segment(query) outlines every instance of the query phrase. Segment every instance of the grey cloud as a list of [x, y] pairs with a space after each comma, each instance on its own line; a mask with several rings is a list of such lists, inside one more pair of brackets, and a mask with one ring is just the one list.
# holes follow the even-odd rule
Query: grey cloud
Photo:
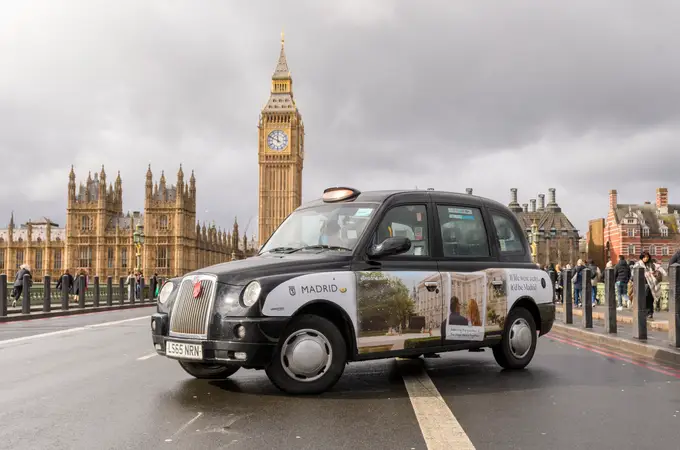
[[307, 135], [303, 198], [315, 198], [327, 184], [352, 184], [362, 189], [429, 187], [462, 191], [474, 186], [475, 192], [507, 202], [509, 187], [518, 187], [522, 198], [557, 187], [559, 202], [582, 231], [590, 218], [606, 214], [608, 189], [614, 188], [631, 201], [653, 200], [655, 186], [665, 185], [680, 204], [677, 170], [680, 166], [680, 61], [676, 47], [680, 6], [672, 2], [572, 2], [558, 6], [527, 2], [472, 4], [465, 2], [365, 2], [353, 0], [335, 3], [311, 1], [286, 3], [236, 2], [147, 2], [72, 2], [69, 10], [44, 2], [16, 2], [0, 19], [0, 53], [8, 70], [0, 73], [0, 149], [5, 169], [0, 181], [0, 224], [13, 208], [21, 220], [46, 214], [63, 222], [68, 168], [74, 163], [79, 181], [105, 164], [110, 179], [121, 169], [126, 209], [141, 209], [145, 168], [150, 161], [157, 179], [162, 168], [172, 181], [181, 162], [186, 170], [196, 169], [200, 217], [230, 227], [236, 214], [243, 225], [257, 213], [257, 117], [269, 94], [269, 81], [279, 53], [279, 31], [284, 28], [296, 99], [305, 121]]

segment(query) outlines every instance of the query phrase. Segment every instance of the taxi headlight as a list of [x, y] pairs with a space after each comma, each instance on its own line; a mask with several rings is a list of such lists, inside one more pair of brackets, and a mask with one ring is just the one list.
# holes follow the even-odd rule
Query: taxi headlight
[[256, 281], [253, 281], [248, 284], [244, 290], [242, 297], [244, 306], [249, 307], [256, 303], [260, 295], [261, 291], [261, 287], [260, 283]]
[[166, 282], [163, 286], [159, 294], [159, 303], [164, 304], [168, 299], [174, 288], [174, 283], [170, 282]]

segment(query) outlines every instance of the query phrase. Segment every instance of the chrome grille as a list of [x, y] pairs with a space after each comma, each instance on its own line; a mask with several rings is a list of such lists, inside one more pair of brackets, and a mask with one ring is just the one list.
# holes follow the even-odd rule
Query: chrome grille
[[[209, 324], [209, 320], [212, 310], [215, 294], [215, 288], [216, 284], [213, 276], [200, 275], [188, 277], [182, 280], [173, 308], [172, 314], [170, 320], [170, 336], [196, 338], [206, 339]], [[193, 292], [195, 280], [199, 281], [201, 285], [201, 292], [197, 299], [193, 297]]]

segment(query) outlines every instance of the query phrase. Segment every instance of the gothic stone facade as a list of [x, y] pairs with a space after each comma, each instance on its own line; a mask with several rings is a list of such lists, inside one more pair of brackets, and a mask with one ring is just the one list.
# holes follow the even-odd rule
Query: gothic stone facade
[[649, 251], [653, 258], [665, 265], [680, 244], [680, 204], [668, 204], [668, 189], [663, 187], [656, 190], [656, 200], [654, 204], [647, 202], [643, 204], [619, 204], [617, 191], [612, 189], [609, 193], [609, 210], [605, 223], [602, 246], [604, 246], [605, 259], [617, 263], [619, 255], [623, 255], [627, 260], [637, 260], [641, 252], [645, 250]]
[[0, 231], [0, 272], [7, 273], [11, 281], [21, 263], [31, 264], [34, 278], [38, 279], [45, 275], [58, 276], [67, 268], [72, 272], [80, 268], [86, 268], [91, 275], [119, 277], [125, 276], [137, 268], [136, 249], [133, 240], [133, 234], [137, 226], [141, 224], [145, 237], [140, 256], [142, 273], [146, 276], [156, 273], [161, 277], [177, 276], [202, 267], [253, 255], [256, 245], [244, 235], [241, 240], [236, 220], [231, 232], [222, 231], [214, 225], [199, 224], [196, 219], [196, 180], [192, 171], [189, 183], [185, 183], [183, 171], [180, 166], [176, 185], [168, 185], [163, 172], [158, 183], [154, 183], [150, 165], [146, 175], [144, 212], [123, 213], [122, 182], [119, 173], [113, 185], [106, 185], [106, 174], [103, 167], [99, 174], [91, 175], [76, 190], [76, 177], [72, 166], [69, 176], [66, 227], [62, 228], [48, 219], [38, 222], [29, 222], [16, 229], [12, 215], [8, 228]]
[[292, 81], [287, 62], [282, 35], [280, 56], [272, 79], [270, 97], [260, 116], [258, 126], [259, 194], [258, 229], [259, 245], [264, 244], [285, 218], [301, 204], [302, 178], [304, 155], [304, 125], [293, 96]]
[[508, 205], [518, 218], [520, 223], [524, 228], [530, 243], [536, 243], [536, 262], [542, 266], [552, 263], [563, 265], [570, 264], [574, 265], [580, 256], [579, 245], [579, 233], [556, 202], [556, 189], [550, 187], [547, 206], [545, 202], [545, 194], [538, 194], [538, 202], [534, 199], [530, 199], [529, 204], [518, 204], [517, 188], [511, 188], [511, 200]]

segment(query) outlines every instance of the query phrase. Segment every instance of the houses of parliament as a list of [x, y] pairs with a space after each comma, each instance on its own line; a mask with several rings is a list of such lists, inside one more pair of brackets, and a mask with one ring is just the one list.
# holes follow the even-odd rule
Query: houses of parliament
[[[258, 123], [259, 203], [257, 241], [239, 233], [239, 226], [236, 220], [229, 231], [197, 221], [196, 212], [197, 193], [196, 180], [193, 170], [187, 182], [181, 165], [178, 170], [174, 184], [169, 183], [163, 171], [156, 182], [150, 165], [146, 173], [143, 211], [123, 212], [123, 183], [119, 172], [111, 184], [104, 168], [78, 184], [73, 166], [68, 174], [66, 225], [62, 227], [46, 218], [17, 225], [12, 213], [7, 228], [0, 230], [0, 271], [12, 281], [21, 264], [29, 264], [35, 281], [46, 275], [57, 276], [67, 269], [72, 273], [82, 268], [91, 275], [121, 277], [140, 268], [144, 276], [174, 277], [210, 265], [251, 256], [287, 216], [301, 204], [302, 172], [304, 153], [304, 126], [293, 97], [291, 76], [288, 67], [282, 34], [280, 54], [271, 82], [270, 96], [260, 115]], [[134, 242], [134, 231], [142, 231], [145, 239], [139, 250], [141, 264], [137, 265], [137, 248]]]

